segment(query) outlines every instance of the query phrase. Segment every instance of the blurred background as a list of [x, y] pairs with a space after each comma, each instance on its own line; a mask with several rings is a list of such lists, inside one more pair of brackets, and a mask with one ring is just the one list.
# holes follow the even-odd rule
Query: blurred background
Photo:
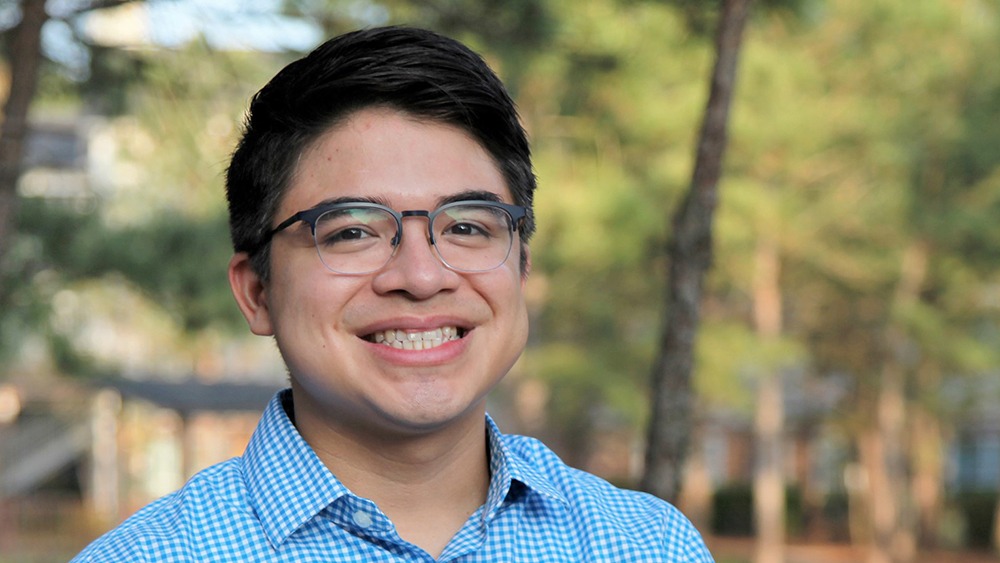
[[[533, 332], [522, 360], [491, 398], [490, 409], [506, 431], [539, 436], [569, 462], [626, 487], [638, 487], [643, 476], [654, 360], [663, 328], [672, 218], [688, 189], [713, 61], [720, 2], [690, 0], [5, 0], [0, 3], [0, 101], [5, 99], [0, 163], [0, 561], [65, 561], [95, 537], [209, 464], [240, 454], [264, 405], [287, 377], [271, 340], [250, 336], [229, 292], [225, 271], [230, 254], [222, 178], [250, 96], [276, 71], [334, 34], [364, 26], [404, 22], [446, 32], [481, 52], [510, 87], [531, 137], [540, 185], [535, 201], [538, 225], [528, 292]], [[1000, 105], [1000, 0], [757, 0], [746, 27], [714, 223], [714, 257], [705, 284], [692, 373], [691, 416], [680, 428], [691, 438], [674, 500], [702, 530], [719, 561], [1000, 561]], [[769, 502], [780, 523], [765, 536], [783, 548], [762, 551], [760, 513]], [[764, 472], [781, 480], [779, 490], [760, 488]]]

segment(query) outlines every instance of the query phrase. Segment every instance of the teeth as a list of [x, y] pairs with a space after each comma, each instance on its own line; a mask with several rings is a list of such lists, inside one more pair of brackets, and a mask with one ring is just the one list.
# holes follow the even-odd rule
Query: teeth
[[425, 350], [437, 347], [448, 341], [460, 339], [460, 330], [453, 326], [446, 326], [434, 330], [410, 332], [400, 329], [393, 329], [376, 332], [369, 338], [375, 342], [398, 349], [411, 350]]

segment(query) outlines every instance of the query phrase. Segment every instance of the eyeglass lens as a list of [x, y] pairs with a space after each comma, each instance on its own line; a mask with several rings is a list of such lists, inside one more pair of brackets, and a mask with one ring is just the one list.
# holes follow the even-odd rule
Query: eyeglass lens
[[[335, 272], [347, 274], [358, 274], [374, 272], [382, 267], [391, 259], [400, 241], [397, 237], [399, 226], [396, 218], [386, 210], [369, 207], [343, 207], [326, 212], [317, 219], [315, 225], [315, 239], [320, 258], [326, 267]], [[432, 239], [438, 255], [444, 264], [453, 269], [468, 272], [489, 271], [499, 266], [507, 259], [512, 245], [513, 231], [510, 216], [502, 209], [486, 205], [450, 205], [430, 215]]]

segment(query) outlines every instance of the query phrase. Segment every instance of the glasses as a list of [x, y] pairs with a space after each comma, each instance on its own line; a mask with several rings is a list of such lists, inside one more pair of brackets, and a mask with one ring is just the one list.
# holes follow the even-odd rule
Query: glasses
[[450, 203], [433, 210], [410, 210], [399, 212], [377, 203], [357, 202], [323, 204], [294, 214], [268, 233], [263, 240], [264, 245], [277, 233], [300, 221], [310, 226], [320, 259], [326, 268], [336, 273], [359, 275], [378, 271], [391, 260], [402, 240], [402, 220], [406, 217], [426, 217], [428, 221], [428, 239], [442, 263], [450, 269], [462, 272], [483, 272], [496, 269], [507, 260], [513, 245], [514, 234], [528, 215], [525, 207], [490, 201], [471, 200]]

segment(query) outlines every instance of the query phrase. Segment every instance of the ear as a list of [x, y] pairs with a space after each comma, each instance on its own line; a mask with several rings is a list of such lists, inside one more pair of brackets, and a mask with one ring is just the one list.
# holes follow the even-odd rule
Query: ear
[[253, 334], [264, 336], [272, 336], [273, 332], [267, 300], [267, 290], [261, 278], [256, 274], [251, 266], [248, 253], [242, 252], [234, 255], [230, 261], [228, 271], [230, 286], [237, 303]]

